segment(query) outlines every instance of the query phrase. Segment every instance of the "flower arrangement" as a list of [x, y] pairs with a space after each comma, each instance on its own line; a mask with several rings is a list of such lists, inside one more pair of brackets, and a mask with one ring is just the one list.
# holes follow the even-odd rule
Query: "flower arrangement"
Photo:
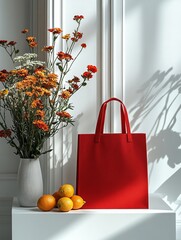
[[[87, 83], [97, 71], [97, 67], [90, 64], [80, 77], [74, 76], [70, 79], [65, 79], [66, 75], [70, 72], [72, 66], [83, 49], [86, 48], [86, 43], [79, 43], [83, 35], [79, 30], [81, 22], [84, 17], [81, 15], [76, 15], [73, 19], [76, 23], [77, 27], [72, 34], [62, 34], [62, 29], [58, 28], [52, 28], [47, 30], [52, 34], [52, 45], [43, 47], [42, 51], [46, 53], [47, 58], [46, 62], [37, 60], [37, 55], [35, 51], [38, 44], [35, 37], [29, 35], [29, 30], [25, 29], [22, 31], [29, 47], [29, 52], [19, 56], [19, 51], [16, 46], [18, 44], [14, 41], [0, 40], [0, 47], [4, 49], [10, 57], [16, 67], [11, 72], [4, 69], [0, 71], [0, 78], [3, 88], [0, 92], [0, 137], [4, 137], [12, 147], [16, 149], [16, 153], [22, 158], [36, 158], [52, 150], [42, 151], [45, 141], [56, 133], [61, 128], [73, 123], [73, 118], [68, 111], [73, 109], [73, 105], [69, 101], [71, 96], [83, 87], [87, 85]], [[59, 37], [66, 43], [65, 51], [54, 52], [55, 46]], [[74, 46], [79, 44], [80, 48], [79, 52], [74, 57]], [[12, 121], [9, 127], [7, 119], [10, 113]], [[54, 73], [56, 65], [58, 70], [58, 75]]]

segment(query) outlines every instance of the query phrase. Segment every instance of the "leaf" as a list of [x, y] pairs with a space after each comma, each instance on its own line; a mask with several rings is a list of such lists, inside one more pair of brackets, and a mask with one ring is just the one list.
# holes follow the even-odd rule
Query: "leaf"
[[50, 149], [46, 151], [41, 153], [41, 154], [45, 154], [52, 151], [54, 149]]
[[58, 36], [54, 35], [53, 40], [55, 43], [55, 39], [56, 40]]
[[56, 64], [61, 72], [63, 72], [63, 68], [60, 63], [58, 63]]

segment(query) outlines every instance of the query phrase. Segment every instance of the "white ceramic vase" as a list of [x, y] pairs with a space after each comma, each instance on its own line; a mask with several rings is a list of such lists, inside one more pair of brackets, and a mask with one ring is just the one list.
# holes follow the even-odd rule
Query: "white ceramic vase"
[[35, 159], [29, 159], [21, 158], [19, 167], [18, 172], [18, 199], [20, 206], [26, 207], [30, 207], [37, 206], [37, 201], [39, 198], [43, 193], [43, 184], [42, 173], [39, 158]]

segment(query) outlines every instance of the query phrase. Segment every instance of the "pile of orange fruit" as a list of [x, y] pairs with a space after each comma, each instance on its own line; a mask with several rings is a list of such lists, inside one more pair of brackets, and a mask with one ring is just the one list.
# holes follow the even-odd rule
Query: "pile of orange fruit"
[[49, 211], [56, 207], [58, 207], [58, 210], [62, 212], [67, 212], [71, 210], [76, 210], [81, 208], [85, 203], [85, 202], [82, 197], [78, 195], [74, 195], [74, 187], [70, 184], [65, 184], [60, 186], [59, 190], [52, 194], [45, 194], [40, 197], [37, 202], [37, 206], [40, 210], [45, 211]]

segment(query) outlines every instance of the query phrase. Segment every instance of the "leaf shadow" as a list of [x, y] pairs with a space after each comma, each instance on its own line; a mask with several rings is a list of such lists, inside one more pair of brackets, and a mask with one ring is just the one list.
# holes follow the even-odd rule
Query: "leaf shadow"
[[[171, 67], [166, 71], [157, 70], [141, 87], [137, 94], [141, 96], [137, 102], [130, 110], [130, 114], [132, 114], [132, 119], [131, 124], [133, 132], [134, 132], [142, 128], [142, 125], [146, 124], [147, 136], [148, 163], [150, 168], [149, 175], [150, 180], [156, 166], [160, 163], [166, 164], [168, 169], [173, 169], [169, 171], [176, 172], [158, 187], [156, 193], [162, 194], [162, 198], [166, 196], [169, 203], [175, 202], [181, 193], [181, 189], [174, 186], [177, 186], [181, 179], [181, 170], [177, 171], [181, 164], [181, 136], [179, 120], [181, 116], [181, 74], [172, 74], [173, 68]], [[160, 174], [164, 174], [164, 171], [160, 171]]]

